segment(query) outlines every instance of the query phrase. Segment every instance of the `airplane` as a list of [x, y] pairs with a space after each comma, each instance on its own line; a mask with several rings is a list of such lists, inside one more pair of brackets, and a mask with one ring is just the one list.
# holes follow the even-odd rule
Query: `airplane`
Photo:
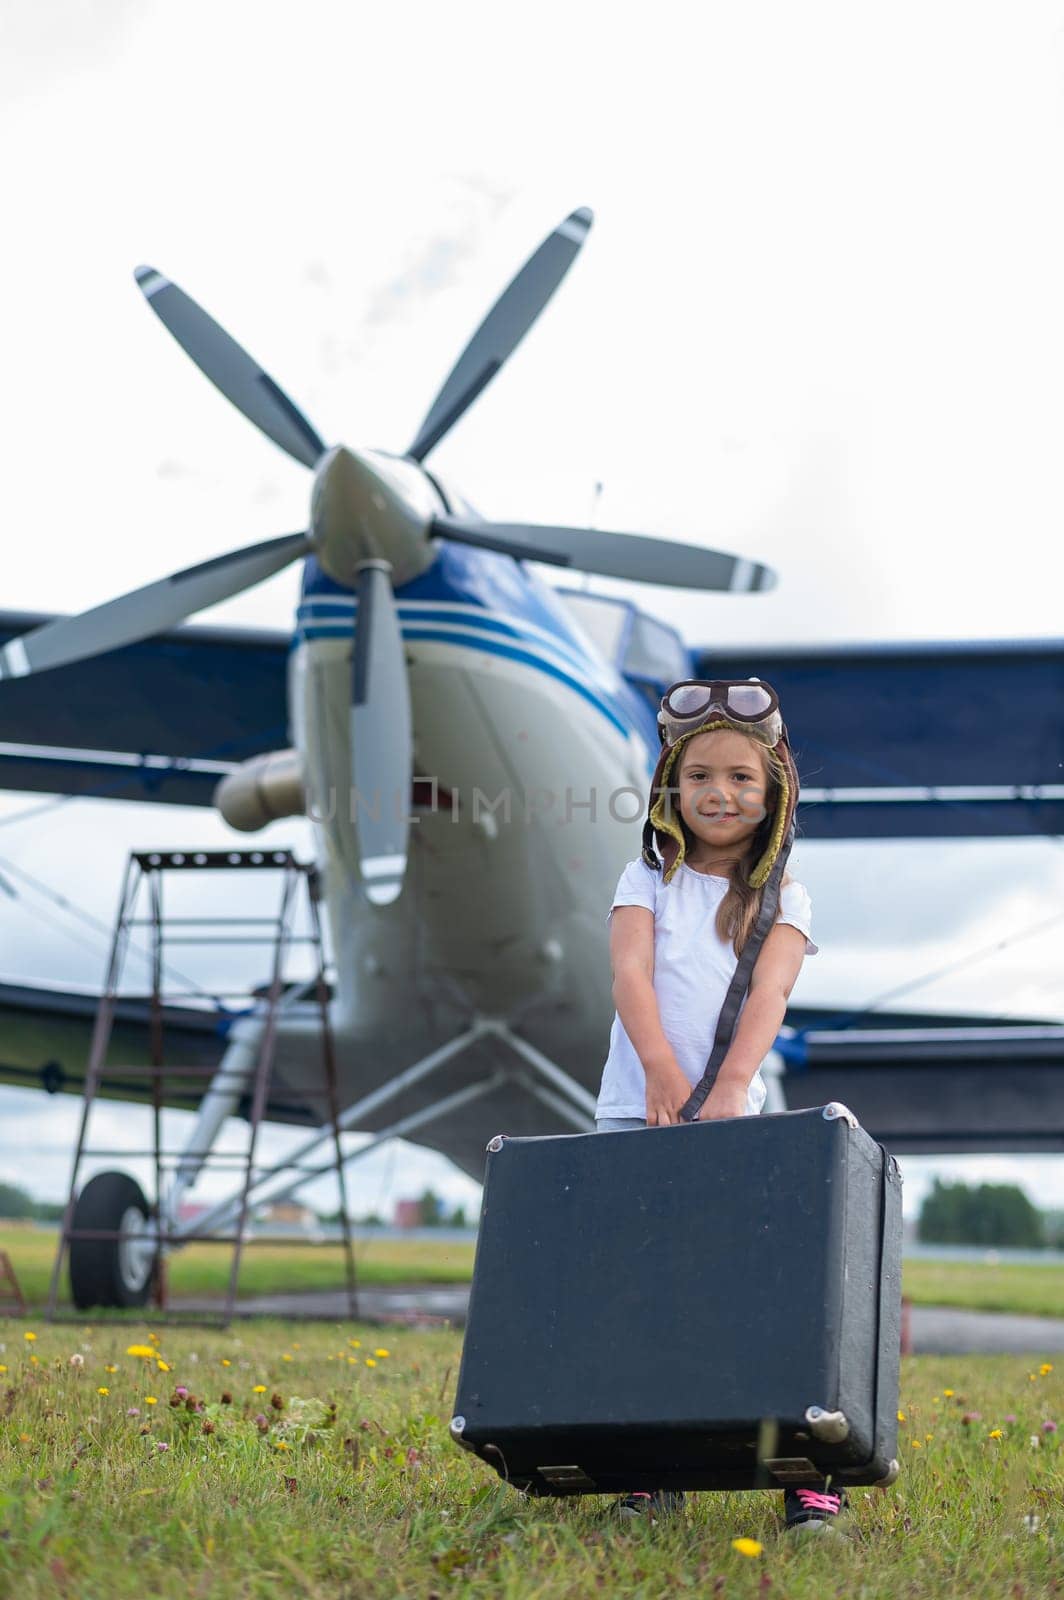
[[[993, 784], [993, 750], [959, 768], [972, 693], [1014, 706], [1049, 703], [1061, 679], [1061, 641], [693, 651], [669, 625], [630, 601], [547, 584], [532, 568], [539, 563], [640, 583], [755, 595], [772, 587], [776, 575], [755, 559], [650, 536], [489, 521], [426, 460], [505, 363], [559, 286], [586, 240], [593, 216], [585, 207], [568, 215], [522, 266], [465, 347], [404, 453], [327, 444], [280, 387], [197, 303], [153, 267], [136, 269], [147, 304], [204, 374], [268, 439], [314, 473], [307, 528], [198, 564], [75, 617], [0, 614], [0, 787], [216, 807], [232, 829], [251, 833], [284, 816], [310, 816], [335, 978], [330, 1002], [342, 1125], [382, 1139], [400, 1134], [441, 1152], [478, 1179], [490, 1136], [588, 1131], [613, 1009], [606, 914], [620, 869], [634, 856], [659, 743], [655, 711], [666, 685], [686, 676], [764, 676], [776, 685], [819, 787], [804, 787], [799, 830], [807, 837], [883, 837], [1061, 831], [1064, 788], [1038, 740], [1010, 749], [1012, 784]], [[1058, 1147], [1064, 1124], [1064, 1088], [1056, 1086], [1064, 1029], [1052, 1023], [881, 1011], [865, 1030], [844, 1008], [793, 1008], [773, 1054], [769, 1110], [842, 1099], [893, 1149]], [[97, 1174], [93, 1225], [140, 1235], [97, 1272], [70, 1242], [77, 1305], [146, 1303], [160, 1236], [183, 1243], [234, 1217], [232, 1200], [185, 1224], [177, 1213], [227, 1117], [246, 1113], [249, 1048], [262, 1024], [261, 1009], [227, 1034], [201, 1012], [170, 1008], [167, 1017], [188, 1056], [218, 1068], [211, 1087], [179, 1102], [197, 1111], [178, 1176], [153, 1205], [122, 1173]], [[95, 997], [0, 984], [0, 1081], [79, 1093]], [[317, 1017], [310, 1001], [286, 1006], [277, 1034], [275, 1120], [319, 1127], [306, 1151], [329, 1135], [317, 1089]], [[301, 595], [293, 633], [183, 625], [186, 618], [302, 561]], [[126, 1060], [143, 1053], [148, 1021], [141, 1003], [119, 1003], [115, 1034]], [[1001, 1064], [1021, 1065], [1045, 1089], [1035, 1118], [1028, 1094], [1010, 1095]], [[300, 1180], [272, 1174], [255, 1193], [290, 1194]], [[103, 1094], [133, 1100], [128, 1081], [104, 1075]], [[914, 1079], [899, 1098], [899, 1071]], [[967, 786], [947, 793], [947, 773]]]

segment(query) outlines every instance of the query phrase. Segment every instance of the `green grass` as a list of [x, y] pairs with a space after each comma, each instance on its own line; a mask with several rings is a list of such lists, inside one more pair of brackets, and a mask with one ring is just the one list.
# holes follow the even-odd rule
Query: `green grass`
[[[125, 1352], [130, 1342], [149, 1343], [148, 1328], [0, 1324], [0, 1595], [21, 1599], [140, 1600], [145, 1594], [206, 1600], [288, 1596], [569, 1598], [774, 1595], [791, 1600], [954, 1600], [1064, 1594], [1064, 1453], [1044, 1420], [1064, 1421], [1062, 1375], [1011, 1357], [909, 1358], [902, 1363], [901, 1477], [890, 1490], [854, 1490], [850, 1539], [793, 1544], [779, 1533], [779, 1492], [696, 1494], [682, 1518], [654, 1529], [607, 1523], [602, 1499], [524, 1500], [447, 1439], [460, 1339], [448, 1330], [377, 1332], [350, 1325], [260, 1323], [225, 1333], [186, 1328], [156, 1330], [170, 1371]], [[298, 1427], [296, 1396], [337, 1406], [332, 1426]], [[209, 1406], [203, 1414], [169, 1407], [171, 1387], [180, 1381]], [[754, 1538], [763, 1549], [749, 1558], [732, 1548], [735, 1537]]]
[[[472, 1272], [474, 1246], [470, 1244], [415, 1240], [372, 1240], [355, 1245], [357, 1281], [365, 1285], [447, 1284], [468, 1282]], [[242, 1259], [239, 1293], [245, 1295], [274, 1291], [342, 1288], [345, 1281], [342, 1247], [335, 1245], [283, 1245], [269, 1243], [246, 1246]], [[8, 1251], [27, 1302], [39, 1306], [46, 1301], [57, 1242], [56, 1231], [10, 1226], [0, 1228], [0, 1250]], [[227, 1289], [231, 1257], [230, 1246], [198, 1244], [176, 1253], [169, 1262], [169, 1287], [171, 1296], [224, 1294]], [[63, 1294], [68, 1292], [64, 1267]]]
[[1064, 1276], [1059, 1263], [1041, 1264], [958, 1262], [938, 1262], [922, 1259], [904, 1261], [903, 1290], [916, 1304], [958, 1307], [1012, 1313], [1064, 1317]]
[[[938, 1262], [921, 1259], [904, 1262], [904, 1292], [917, 1304], [1064, 1317], [1064, 1275], [1058, 1263], [1045, 1265]], [[431, 1241], [373, 1240], [355, 1246], [358, 1280], [365, 1285], [412, 1284], [433, 1285], [468, 1282], [472, 1272], [474, 1245]], [[338, 1246], [252, 1245], [244, 1253], [240, 1283], [240, 1294], [267, 1293], [281, 1286], [293, 1290], [342, 1288], [344, 1281], [342, 1252]], [[27, 1300], [34, 1306], [45, 1302], [56, 1245], [54, 1231], [0, 1225], [0, 1248], [10, 1254]], [[228, 1282], [229, 1248], [202, 1244], [174, 1254], [169, 1265], [170, 1289], [173, 1296], [225, 1294]]]

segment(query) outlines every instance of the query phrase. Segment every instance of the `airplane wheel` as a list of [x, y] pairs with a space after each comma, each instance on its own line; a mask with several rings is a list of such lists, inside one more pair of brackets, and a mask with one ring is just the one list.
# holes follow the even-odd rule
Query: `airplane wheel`
[[156, 1252], [148, 1205], [140, 1186], [127, 1174], [107, 1171], [92, 1178], [81, 1192], [74, 1211], [72, 1230], [112, 1230], [122, 1235], [113, 1239], [70, 1239], [69, 1273], [72, 1298], [78, 1310], [99, 1306], [134, 1307], [146, 1304], [151, 1288]]

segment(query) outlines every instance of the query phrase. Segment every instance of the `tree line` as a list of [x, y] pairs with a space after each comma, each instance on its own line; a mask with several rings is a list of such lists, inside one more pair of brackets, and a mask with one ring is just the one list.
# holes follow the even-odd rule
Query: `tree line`
[[[1017, 1184], [969, 1184], [936, 1178], [922, 1205], [917, 1222], [917, 1236], [921, 1242], [995, 1247], [1064, 1249], [1064, 1211], [1040, 1211]], [[18, 1185], [0, 1182], [0, 1220], [60, 1221], [64, 1208], [61, 1203], [39, 1202]], [[425, 1189], [417, 1202], [420, 1226], [466, 1228], [470, 1223], [462, 1205], [450, 1209], [432, 1189]], [[373, 1213], [352, 1220], [367, 1225], [383, 1225], [383, 1219]], [[324, 1222], [339, 1221], [338, 1213], [320, 1218]]]
[[917, 1224], [917, 1234], [920, 1242], [1015, 1248], [1064, 1248], [1064, 1213], [1040, 1211], [1018, 1185], [990, 1184], [969, 1185], [962, 1182], [945, 1182], [936, 1178], [922, 1205]]

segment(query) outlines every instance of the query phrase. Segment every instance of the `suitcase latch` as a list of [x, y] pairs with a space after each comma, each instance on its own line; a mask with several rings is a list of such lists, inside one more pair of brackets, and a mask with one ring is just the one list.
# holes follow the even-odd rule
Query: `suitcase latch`
[[541, 1477], [554, 1487], [594, 1490], [596, 1486], [594, 1481], [579, 1465], [563, 1464], [557, 1465], [538, 1466], [537, 1470]]

